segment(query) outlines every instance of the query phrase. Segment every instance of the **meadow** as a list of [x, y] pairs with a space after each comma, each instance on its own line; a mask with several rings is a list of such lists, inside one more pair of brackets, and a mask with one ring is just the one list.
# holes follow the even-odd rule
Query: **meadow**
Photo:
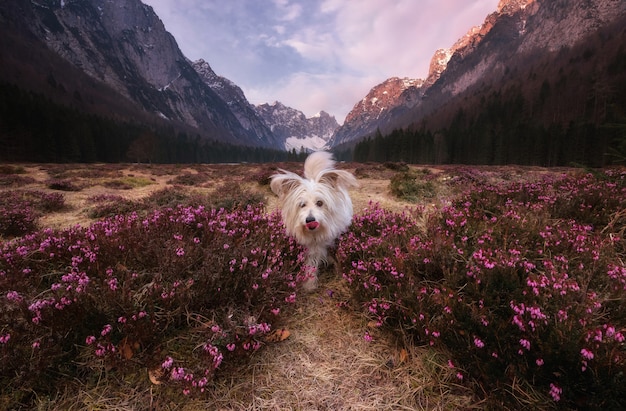
[[351, 192], [356, 211], [351, 228], [337, 242], [332, 265], [321, 270], [319, 289], [307, 294], [299, 288], [309, 269], [303, 265], [304, 250], [285, 235], [268, 178], [279, 167], [300, 173], [302, 164], [169, 165], [121, 164], [0, 164], [0, 409], [106, 409], [129, 410], [261, 409], [344, 410], [418, 409], [430, 410], [511, 409], [622, 409], [626, 407], [626, 311], [626, 170], [522, 167], [409, 166], [401, 163], [341, 163], [359, 179], [360, 187]]

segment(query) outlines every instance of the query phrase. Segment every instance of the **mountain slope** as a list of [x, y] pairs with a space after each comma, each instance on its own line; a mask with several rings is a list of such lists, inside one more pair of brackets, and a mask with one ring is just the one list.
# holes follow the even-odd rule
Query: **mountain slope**
[[[246, 128], [217, 93], [207, 86], [181, 52], [174, 39], [165, 29], [162, 23], [151, 8], [136, 0], [107, 1], [103, 0], [41, 0], [37, 2], [8, 0], [0, 4], [0, 12], [3, 20], [10, 23], [13, 33], [20, 33], [34, 41], [39, 40], [58, 55], [96, 80], [105, 84], [146, 112], [167, 120], [172, 126], [190, 128], [208, 138], [236, 144], [275, 148], [277, 144], [272, 135], [265, 132], [259, 135], [254, 128]], [[57, 82], [66, 80], [58, 77]]]
[[[332, 138], [332, 145], [349, 144], [380, 130], [383, 134], [411, 125], [415, 127], [426, 127], [435, 131], [450, 124], [453, 114], [462, 107], [475, 112], [477, 104], [462, 103], [473, 94], [487, 96], [491, 93], [498, 93], [507, 84], [522, 83], [526, 80], [518, 76], [530, 75], [527, 68], [552, 53], [566, 52], [583, 40], [600, 34], [600, 30], [623, 17], [626, 12], [626, 2], [611, 0], [502, 0], [495, 12], [487, 16], [483, 24], [473, 28], [448, 50], [438, 50], [433, 57], [429, 74], [419, 87], [406, 87], [397, 97], [382, 108], [371, 106], [368, 115], [362, 115], [362, 102], [357, 104], [344, 123]], [[385, 85], [395, 80], [391, 79], [373, 88], [364, 101], [380, 97], [380, 90], [385, 91]], [[561, 122], [575, 119], [582, 109], [563, 114]], [[554, 63], [567, 69], [567, 63], [554, 58]], [[565, 99], [582, 100], [575, 96], [569, 95]], [[564, 100], [565, 106], [571, 103]]]
[[275, 136], [269, 128], [258, 115], [253, 106], [249, 103], [240, 87], [235, 84], [226, 78], [218, 75], [213, 71], [208, 62], [201, 59], [192, 63], [192, 66], [207, 86], [217, 94], [223, 100], [245, 130], [257, 136], [260, 140], [271, 142], [273, 147], [278, 148], [282, 147], [282, 141]]

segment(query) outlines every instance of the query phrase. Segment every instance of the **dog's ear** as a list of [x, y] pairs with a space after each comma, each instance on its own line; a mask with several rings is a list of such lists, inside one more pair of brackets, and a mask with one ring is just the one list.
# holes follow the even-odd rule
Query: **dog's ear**
[[348, 188], [358, 187], [358, 183], [354, 175], [347, 171], [343, 170], [329, 170], [320, 175], [320, 182], [324, 182], [334, 187], [339, 188], [350, 189]]
[[283, 174], [276, 174], [271, 177], [270, 188], [277, 196], [281, 197], [285, 195], [299, 185], [301, 181], [301, 177], [294, 173], [281, 170]]

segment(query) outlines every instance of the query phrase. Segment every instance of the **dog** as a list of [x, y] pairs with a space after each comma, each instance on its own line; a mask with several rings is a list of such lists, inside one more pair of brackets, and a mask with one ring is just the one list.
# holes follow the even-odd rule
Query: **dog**
[[348, 189], [359, 186], [356, 179], [349, 171], [335, 169], [335, 162], [330, 152], [318, 151], [309, 155], [304, 164], [304, 178], [295, 173], [279, 169], [279, 173], [271, 176], [270, 188], [278, 197], [283, 221], [287, 235], [294, 237], [297, 242], [306, 248], [306, 257], [305, 264], [313, 270], [311, 274], [302, 287], [309, 292], [317, 287], [317, 269], [323, 264], [328, 264], [328, 248], [332, 246], [337, 238], [348, 229], [352, 221], [353, 207]]

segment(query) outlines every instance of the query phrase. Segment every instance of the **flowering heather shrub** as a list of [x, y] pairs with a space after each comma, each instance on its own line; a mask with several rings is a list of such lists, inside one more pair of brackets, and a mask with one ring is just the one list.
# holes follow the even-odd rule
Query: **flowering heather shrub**
[[73, 182], [69, 180], [64, 180], [54, 179], [47, 182], [47, 187], [54, 190], [65, 191], [80, 191], [81, 189], [80, 187], [76, 186]]
[[0, 174], [0, 187], [16, 187], [23, 186], [34, 183], [37, 181], [31, 177], [12, 174], [4, 175]]
[[88, 211], [88, 217], [95, 219], [106, 217], [113, 217], [117, 215], [121, 215], [130, 213], [134, 211], [138, 211], [142, 209], [142, 205], [118, 195], [103, 194], [95, 196], [89, 198], [88, 201], [94, 205]]
[[223, 208], [229, 210], [240, 208], [244, 208], [251, 205], [257, 205], [263, 202], [265, 198], [264, 198], [263, 194], [247, 189], [236, 183], [228, 182], [230, 183], [225, 183], [215, 189], [212, 195], [210, 197], [210, 206], [218, 209]]
[[32, 231], [36, 230], [37, 217], [36, 212], [31, 205], [29, 201], [25, 200], [16, 192], [5, 192], [0, 199], [0, 235], [9, 237], [14, 236], [19, 236]]
[[188, 186], [200, 186], [205, 183], [206, 183], [209, 178], [206, 174], [202, 173], [190, 174], [192, 173], [185, 173], [178, 175], [167, 182], [170, 184], [176, 184]]
[[271, 176], [277, 173], [277, 167], [263, 167], [252, 175], [251, 180], [256, 181], [259, 185], [264, 186], [269, 186], [271, 180]]
[[37, 226], [37, 220], [40, 214], [50, 212], [61, 210], [65, 205], [65, 200], [62, 194], [56, 193], [47, 193], [36, 191], [7, 191], [2, 193], [0, 200], [0, 235], [5, 236], [19, 236], [36, 230]]
[[134, 214], [104, 220], [86, 228], [77, 227], [63, 231], [43, 230], [3, 244], [0, 251], [0, 363], [0, 389], [4, 392], [41, 392], [51, 388], [60, 376], [88, 378], [106, 370], [137, 372], [146, 367], [164, 383], [181, 387], [186, 394], [203, 391], [223, 363], [243, 358], [262, 347], [265, 335], [273, 329], [293, 305], [301, 279], [303, 252], [293, 241], [285, 237], [279, 215], [266, 215], [261, 207], [250, 207], [232, 212], [194, 207], [156, 210], [143, 219]]
[[531, 385], [545, 397], [545, 402], [572, 408], [624, 408], [626, 404], [626, 311], [626, 267], [624, 263], [625, 238], [611, 231], [607, 218], [626, 208], [626, 173], [608, 171], [602, 179], [565, 175], [533, 182], [488, 184], [475, 173], [471, 181], [463, 176], [466, 194], [444, 206], [428, 219], [425, 229], [420, 228], [408, 214], [393, 214], [374, 206], [354, 219], [351, 231], [342, 237], [338, 250], [338, 261], [357, 301], [379, 326], [388, 326], [420, 343], [443, 347], [452, 354], [449, 365], [458, 369], [459, 380], [468, 377], [492, 395], [492, 402], [516, 403], [518, 407], [539, 406], [513, 394], [515, 385]]
[[178, 187], [166, 187], [151, 194], [143, 200], [148, 208], [153, 208], [168, 207], [173, 208], [180, 205], [189, 205], [190, 196], [187, 190], [182, 189]]
[[22, 174], [24, 174], [26, 171], [23, 166], [12, 165], [8, 164], [0, 164], [0, 175]]

